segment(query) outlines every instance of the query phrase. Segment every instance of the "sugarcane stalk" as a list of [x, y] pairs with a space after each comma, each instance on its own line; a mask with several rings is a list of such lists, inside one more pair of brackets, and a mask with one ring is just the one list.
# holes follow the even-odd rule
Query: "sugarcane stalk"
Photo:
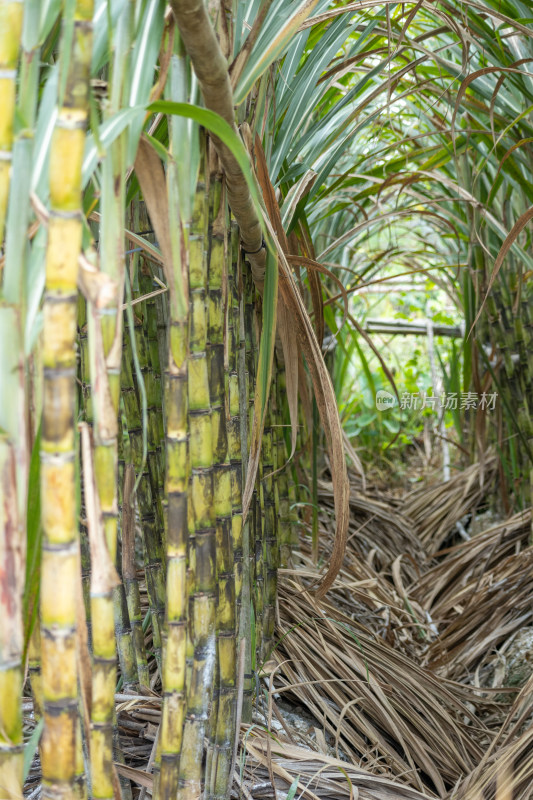
[[23, 537], [18, 514], [15, 460], [14, 450], [6, 434], [2, 433], [0, 437], [0, 489], [2, 496], [0, 507], [0, 551], [2, 558], [0, 573], [0, 602], [2, 623], [0, 627], [0, 786], [5, 800], [14, 800], [22, 797], [23, 781], [23, 741], [21, 700], [23, 680], [22, 659], [23, 641], [22, 596], [24, 561]]
[[231, 478], [232, 470], [229, 455], [226, 425], [224, 335], [225, 322], [224, 301], [227, 294], [227, 215], [222, 180], [216, 175], [210, 186], [210, 213], [211, 221], [208, 260], [208, 356], [213, 445], [216, 534], [217, 603], [216, 624], [217, 657], [213, 700], [209, 723], [209, 740], [206, 765], [206, 799], [225, 800], [230, 790], [230, 774], [235, 734], [236, 690], [236, 616]]
[[[120, 579], [119, 584], [114, 588], [113, 596], [115, 627], [115, 634], [120, 670], [125, 692], [133, 692], [138, 686], [136, 665], [132, 633], [129, 617], [125, 591], [122, 579], [122, 556], [120, 542], [118, 542], [115, 566]], [[122, 518], [122, 507], [123, 503], [122, 490], [125, 468], [124, 462], [125, 454], [125, 449], [129, 451], [129, 441], [121, 429], [118, 439], [118, 476], [119, 492], [118, 496], [119, 512]], [[115, 730], [115, 751], [117, 748], [118, 737]]]
[[186, 707], [186, 691], [187, 611], [188, 600], [187, 581], [188, 505], [189, 472], [188, 437], [187, 348], [188, 333], [186, 320], [171, 320], [169, 363], [166, 379], [167, 437], [166, 444], [167, 461], [166, 482], [167, 512], [167, 636], [162, 674], [163, 688], [163, 703], [160, 739], [161, 759], [159, 793], [162, 800], [176, 797], [178, 786], [178, 766], [181, 749]]
[[[167, 550], [167, 634], [162, 675], [163, 703], [159, 742], [160, 772], [155, 794], [163, 800], [175, 800], [184, 783], [194, 777], [188, 761], [198, 758], [200, 773], [202, 761], [202, 740], [199, 752], [182, 755], [188, 703], [187, 690], [193, 670], [194, 644], [191, 609], [195, 582], [195, 525], [193, 512], [190, 443], [189, 351], [193, 321], [190, 300], [190, 265], [199, 260], [200, 276], [195, 278], [194, 288], [205, 283], [202, 272], [204, 239], [205, 188], [200, 184], [191, 200], [188, 190], [194, 176], [199, 141], [196, 131], [192, 136], [180, 118], [172, 118], [169, 122], [171, 159], [167, 172], [167, 194], [172, 236], [173, 264], [166, 277], [171, 292], [167, 310], [159, 297], [155, 319], [152, 306], [147, 306], [148, 339], [151, 344], [152, 366], [157, 362], [155, 339], [168, 311], [169, 323], [164, 336], [158, 336], [159, 346], [165, 344], [169, 351], [163, 354], [166, 362], [164, 404], [166, 420], [166, 467], [164, 501], [166, 514]], [[185, 67], [181, 44], [178, 38], [169, 77], [168, 90], [171, 99], [188, 100], [188, 86], [184, 83]], [[182, 773], [180, 758], [186, 768]]]
[[[124, 586], [122, 582], [114, 590], [113, 601], [114, 605], [115, 631], [120, 669], [126, 690], [133, 691], [137, 684], [137, 676], [134, 646]], [[91, 579], [90, 550], [86, 524], [82, 527], [81, 544], [81, 558], [83, 590], [89, 634], [91, 633], [90, 618], [90, 585]], [[80, 349], [82, 353], [80, 375], [80, 396], [82, 413], [89, 422], [91, 411], [90, 401], [91, 397], [90, 368], [84, 357], [88, 360], [88, 354], [82, 345]], [[78, 323], [81, 337], [87, 342], [86, 310], [86, 302], [80, 296], [78, 311]], [[119, 473], [120, 479], [124, 471], [124, 436], [120, 435], [119, 440]], [[117, 572], [121, 577], [121, 555], [119, 547], [117, 554]], [[119, 505], [122, 510], [122, 502], [119, 496]]]
[[251, 715], [252, 674], [250, 596], [250, 570], [249, 535], [253, 510], [243, 522], [243, 505], [244, 467], [248, 451], [247, 433], [248, 419], [248, 390], [243, 356], [244, 322], [242, 304], [245, 299], [240, 297], [240, 246], [237, 226], [233, 223], [231, 231], [228, 278], [227, 366], [228, 402], [228, 446], [231, 469], [232, 529], [234, 567], [236, 623], [238, 627], [238, 648], [244, 642], [245, 659], [243, 716], [247, 720], [249, 710]]
[[277, 455], [276, 460], [278, 472], [276, 483], [280, 556], [280, 566], [285, 568], [291, 566], [292, 538], [288, 473], [285, 465], [287, 460], [287, 452], [285, 439], [283, 433], [283, 411], [282, 394], [284, 390], [284, 370], [279, 369], [276, 382], [277, 401], [276, 414], [276, 441]]
[[213, 471], [212, 418], [208, 377], [206, 292], [207, 288], [206, 230], [207, 224], [207, 195], [204, 183], [198, 182], [190, 227], [188, 254], [189, 260], [189, 289], [190, 303], [188, 381], [188, 400], [189, 450], [191, 470], [190, 492], [194, 530], [194, 555], [190, 602], [191, 636], [194, 652], [190, 680], [187, 693], [187, 707], [180, 764], [178, 799], [192, 800], [201, 794], [203, 774], [203, 745], [212, 690], [216, 648], [215, 632], [216, 540]]
[[[180, 757], [182, 750], [187, 701], [186, 687], [188, 667], [187, 663], [188, 643], [190, 638], [189, 621], [189, 588], [188, 561], [192, 508], [189, 498], [191, 476], [189, 450], [189, 393], [188, 389], [189, 347], [189, 292], [187, 264], [181, 263], [188, 252], [188, 226], [181, 225], [183, 210], [177, 202], [178, 165], [173, 161], [169, 167], [167, 182], [170, 215], [176, 229], [174, 274], [171, 278], [175, 288], [169, 311], [168, 352], [165, 376], [166, 452], [165, 494], [167, 541], [166, 623], [167, 633], [162, 670], [163, 703], [159, 742], [160, 766], [157, 790], [161, 800], [175, 800], [178, 794]], [[155, 321], [152, 314], [150, 325], [153, 340]], [[174, 140], [176, 131], [173, 121], [171, 131]], [[156, 360], [156, 353], [152, 351], [152, 359]]]
[[38, 0], [25, 0], [22, 32], [18, 41], [21, 46], [19, 67], [16, 82], [17, 87], [15, 113], [16, 127], [12, 129], [13, 133], [11, 163], [7, 162], [11, 175], [16, 175], [18, 179], [9, 181], [9, 194], [7, 202], [7, 215], [5, 221], [5, 261], [2, 272], [3, 284], [3, 296], [9, 302], [16, 303], [23, 315], [27, 298], [27, 289], [25, 278], [27, 271], [27, 256], [28, 252], [27, 231], [31, 216], [31, 205], [30, 200], [34, 143], [39, 97], [40, 55], [39, 26], [35, 24], [35, 19], [39, 14], [40, 9]]
[[41, 627], [44, 716], [45, 721], [41, 749], [44, 796], [59, 798], [74, 795], [77, 769], [77, 676], [75, 640], [78, 569], [78, 534], [74, 462], [76, 451], [74, 420], [76, 361], [75, 345], [76, 333], [78, 259], [81, 247], [81, 174], [88, 106], [89, 71], [92, 45], [92, 2], [77, 2], [70, 53], [62, 52], [61, 57], [68, 65], [63, 105], [59, 110], [52, 141], [50, 159], [50, 212], [46, 261], [43, 344], [44, 387], [41, 447], [41, 507], [43, 531], [43, 548], [41, 582]]
[[[125, 268], [123, 231], [125, 215], [125, 166], [127, 133], [123, 132], [115, 139], [107, 150], [101, 166], [100, 219], [99, 241], [101, 273], [116, 290], [114, 294], [110, 292], [106, 301], [92, 307], [89, 317], [89, 344], [91, 355], [91, 376], [94, 423], [94, 468], [97, 495], [102, 514], [106, 546], [112, 565], [116, 564], [118, 521], [118, 414], [120, 401], [123, 315], [121, 309], [123, 297]], [[93, 687], [90, 754], [93, 797], [108, 800], [113, 797], [113, 731], [114, 727], [117, 648], [114, 633], [114, 592], [112, 588], [100, 594], [91, 591], [91, 614], [93, 626]], [[105, 107], [105, 116], [109, 117], [122, 107], [127, 81], [127, 70], [133, 25], [133, 3], [124, 3], [116, 27], [116, 38], [109, 84], [109, 100]]]
[[[118, 521], [118, 415], [120, 402], [123, 316], [121, 308], [123, 298], [125, 269], [124, 244], [126, 153], [128, 133], [123, 131], [107, 148], [100, 170], [100, 217], [99, 240], [101, 275], [114, 290], [93, 307], [89, 316], [89, 342], [94, 424], [94, 452], [96, 488], [102, 513], [106, 545], [112, 564], [116, 564]], [[114, 626], [113, 589], [100, 596], [91, 593], [91, 613], [93, 624], [93, 691], [91, 737], [91, 763], [93, 796], [100, 798], [113, 798], [113, 752], [114, 696], [116, 680], [116, 643], [112, 632]], [[113, 55], [109, 76], [109, 96], [104, 108], [104, 118], [108, 119], [122, 108], [129, 86], [129, 64], [134, 7], [130, 2], [122, 4], [115, 28]]]
[[[233, 95], [228, 70], [227, 62], [222, 52], [206, 8], [204, 0], [172, 0], [171, 5], [181, 36], [185, 48], [190, 58], [201, 88], [206, 107], [218, 113], [237, 132], [234, 115]], [[251, 266], [256, 285], [261, 289], [264, 283], [266, 260], [266, 249], [263, 242], [262, 230], [247, 183], [233, 154], [217, 137], [213, 137], [213, 142], [218, 153], [225, 177], [229, 204], [239, 227], [241, 241]]]
[[36, 720], [40, 719], [43, 714], [43, 696], [41, 666], [41, 650], [40, 627], [38, 621], [34, 626], [31, 634], [28, 646], [28, 670], [32, 694], [34, 715]]
[[13, 127], [16, 93], [17, 65], [22, 27], [23, 15], [23, 3], [19, 0], [12, 2], [2, 0], [0, 8], [0, 106], [2, 113], [0, 120], [0, 246], [2, 245], [9, 192], [11, 169], [13, 137]]

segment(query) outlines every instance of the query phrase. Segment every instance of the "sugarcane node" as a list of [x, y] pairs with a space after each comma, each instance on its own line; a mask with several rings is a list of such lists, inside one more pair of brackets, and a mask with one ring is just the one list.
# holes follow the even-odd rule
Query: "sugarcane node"
[[77, 699], [67, 698], [55, 700], [45, 699], [44, 702], [44, 706], [46, 713], [52, 717], [59, 717], [67, 713], [74, 715], [77, 711]]
[[76, 366], [65, 366], [59, 367], [45, 366], [43, 369], [43, 376], [45, 380], [52, 382], [61, 378], [72, 379], [76, 376]]
[[42, 546], [43, 552], [48, 552], [60, 555], [65, 558], [72, 557], [76, 555], [78, 551], [78, 547], [77, 542], [73, 535], [69, 535], [68, 538], [60, 541], [52, 541], [45, 535]]

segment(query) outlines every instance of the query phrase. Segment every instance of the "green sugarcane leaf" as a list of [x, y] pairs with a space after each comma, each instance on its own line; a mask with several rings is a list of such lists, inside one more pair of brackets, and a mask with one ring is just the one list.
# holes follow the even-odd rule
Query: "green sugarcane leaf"
[[96, 168], [100, 159], [105, 155], [105, 152], [116, 139], [131, 125], [137, 120], [144, 117], [145, 111], [144, 107], [136, 106], [136, 107], [124, 109], [118, 112], [112, 117], [99, 126], [98, 130], [96, 135], [90, 134], [87, 136], [82, 167], [82, 187], [85, 188]]
[[277, 256], [268, 248], [266, 262], [266, 272], [263, 299], [263, 317], [258, 359], [257, 376], [254, 401], [254, 418], [251, 436], [251, 442], [247, 476], [243, 494], [243, 514], [245, 518], [249, 508], [258, 467], [266, 410], [269, 398], [277, 323], [278, 293], [278, 283], [279, 273]]
[[24, 755], [23, 778], [24, 783], [27, 780], [30, 770], [39, 742], [44, 726], [44, 716], [37, 723], [30, 737], [30, 738], [24, 746]]
[[24, 633], [24, 654], [23, 663], [25, 663], [29, 642], [37, 617], [40, 588], [42, 540], [40, 487], [40, 455], [41, 427], [40, 425], [37, 434], [32, 450], [28, 480], [26, 542], [27, 551], [25, 583], [23, 601]]
[[[256, 42], [249, 57], [234, 93], [234, 101], [237, 106], [243, 102], [256, 82], [261, 76], [276, 60], [280, 58], [299, 28], [318, 4], [320, 0], [303, 0], [296, 7], [278, 3], [271, 10], [265, 22], [263, 33]], [[279, 15], [285, 16], [284, 24], [280, 27]]]
[[49, 71], [40, 102], [35, 133], [34, 161], [31, 182], [33, 190], [45, 203], [49, 189], [49, 160], [50, 148], [54, 127], [57, 117], [57, 98], [59, 71], [56, 64]]
[[40, 29], [39, 33], [41, 41], [44, 41], [49, 34], [60, 13], [62, 4], [61, 0], [42, 0], [40, 12]]
[[[164, 24], [164, 12], [166, 3], [162, 0], [150, 0], [146, 4], [143, 15], [139, 22], [139, 30], [132, 50], [129, 69], [131, 76], [129, 103], [131, 107], [143, 105], [148, 101], [153, 84], [154, 71], [156, 67]], [[134, 161], [139, 139], [143, 128], [143, 118], [136, 118], [129, 127], [128, 134], [126, 162], [127, 166], [131, 165]]]
[[168, 101], [157, 101], [147, 106], [147, 110], [156, 113], [163, 113], [185, 117], [193, 120], [217, 136], [228, 148], [236, 159], [246, 181], [256, 208], [259, 218], [262, 220], [260, 195], [253, 174], [248, 154], [242, 142], [230, 125], [219, 115], [211, 110], [187, 103], [179, 103]]
[[42, 328], [43, 316], [41, 302], [45, 284], [45, 270], [47, 235], [46, 229], [40, 228], [32, 241], [30, 251], [26, 261], [27, 265], [25, 278], [26, 304], [27, 302], [24, 335], [24, 351], [27, 356], [31, 354]]
[[296, 776], [291, 785], [287, 794], [287, 800], [294, 800], [299, 783], [299, 780], [300, 776]]
[[270, 382], [276, 330], [278, 283], [278, 270], [277, 257], [268, 250], [267, 257], [265, 288], [263, 299], [263, 321], [260, 345], [257, 383], [260, 412], [263, 417], [268, 402], [270, 387]]
[[169, 153], [166, 147], [157, 139], [151, 135], [145, 134], [147, 140], [148, 140], [159, 156], [159, 157], [165, 164], [169, 158]]

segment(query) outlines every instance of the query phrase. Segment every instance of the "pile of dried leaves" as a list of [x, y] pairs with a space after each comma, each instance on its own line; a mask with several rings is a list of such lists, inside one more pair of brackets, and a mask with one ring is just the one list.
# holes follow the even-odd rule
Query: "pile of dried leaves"
[[[363, 495], [360, 483], [354, 480], [350, 499], [351, 515], [347, 552], [342, 570], [325, 600], [317, 603], [311, 590], [321, 567], [313, 565], [309, 540], [304, 536], [297, 566], [281, 575], [278, 616], [279, 643], [266, 669], [264, 723], [247, 731], [241, 781], [251, 798], [276, 797], [339, 798], [445, 798], [449, 800], [523, 800], [533, 797], [533, 727], [533, 676], [523, 687], [503, 688], [505, 671], [499, 667], [515, 634], [533, 622], [533, 548], [529, 547], [531, 511], [519, 514], [445, 550], [442, 544], [459, 540], [455, 523], [474, 513], [493, 486], [495, 465], [492, 460], [469, 469], [449, 482], [412, 492], [401, 499], [371, 489]], [[276, 726], [277, 706], [289, 697], [314, 715], [315, 724], [303, 743], [289, 726]], [[331, 487], [320, 485], [322, 532], [327, 535], [332, 505]]]
[[[242, 725], [236, 756], [232, 798], [291, 800], [295, 798], [373, 800], [526, 800], [533, 797], [533, 677], [522, 686], [506, 687], [505, 659], [515, 635], [533, 623], [533, 549], [530, 545], [531, 511], [519, 514], [463, 541], [456, 532], [456, 523], [474, 512], [494, 484], [494, 462], [466, 470], [448, 483], [417, 490], [401, 498], [371, 487], [363, 491], [359, 478], [353, 475], [347, 550], [342, 569], [326, 598], [318, 603], [312, 590], [327, 564], [328, 544], [324, 544], [324, 564], [314, 564], [309, 536], [305, 533], [291, 569], [280, 570], [276, 645], [266, 664], [259, 665], [253, 725]], [[144, 800], [151, 795], [161, 711], [160, 682], [153, 662], [152, 688], [143, 694], [116, 694], [119, 738], [116, 744], [116, 765], [124, 800]], [[320, 483], [320, 525], [324, 542], [331, 541], [333, 496], [330, 484]], [[28, 787], [38, 797], [38, 761], [36, 757]], [[32, 727], [31, 702], [27, 699], [28, 730]]]

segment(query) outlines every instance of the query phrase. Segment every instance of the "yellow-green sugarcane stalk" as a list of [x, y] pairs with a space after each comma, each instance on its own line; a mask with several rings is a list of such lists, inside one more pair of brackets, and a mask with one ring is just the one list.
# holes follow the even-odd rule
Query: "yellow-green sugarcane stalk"
[[[91, 563], [90, 613], [92, 626], [93, 666], [90, 748], [91, 774], [93, 797], [111, 799], [113, 795], [113, 730], [117, 648], [115, 636], [114, 587], [110, 585], [103, 588], [94, 580], [95, 564]], [[94, 420], [93, 430], [94, 454], [94, 477], [99, 507], [101, 512], [106, 549], [110, 561], [114, 566], [117, 556], [118, 499], [117, 490], [118, 458], [118, 398], [115, 379], [119, 378], [118, 371], [112, 373], [106, 368], [105, 347], [106, 340], [102, 333], [101, 317], [102, 310], [89, 303], [89, 349], [91, 357], [91, 379]]]
[[[164, 404], [166, 419], [164, 508], [166, 512], [167, 562], [166, 640], [163, 661], [163, 703], [159, 742], [159, 778], [155, 779], [155, 796], [165, 800], [176, 800], [179, 783], [179, 767], [187, 706], [187, 681], [192, 669], [192, 642], [189, 609], [189, 597], [193, 584], [194, 560], [191, 556], [194, 545], [194, 524], [190, 499], [191, 471], [189, 448], [189, 328], [190, 306], [189, 265], [190, 247], [202, 258], [203, 236], [193, 244], [189, 243], [190, 233], [198, 234], [198, 214], [193, 213], [197, 203], [202, 203], [205, 190], [202, 186], [191, 199], [185, 191], [181, 195], [178, 187], [191, 179], [199, 143], [197, 132], [191, 136], [177, 117], [169, 121], [172, 157], [167, 170], [167, 192], [171, 229], [174, 233], [172, 240], [173, 265], [166, 275], [170, 290], [168, 336], [165, 340], [168, 347], [167, 364], [164, 377]], [[147, 328], [153, 368], [157, 365], [158, 347], [156, 340], [159, 317], [164, 310], [159, 302], [157, 317], [155, 305], [147, 304]], [[170, 72], [169, 91], [172, 97], [186, 98], [187, 90], [177, 78], [178, 73], [184, 74], [178, 66], [183, 58], [178, 41]]]
[[[116, 293], [94, 308], [89, 318], [89, 345], [91, 352], [91, 380], [93, 395], [95, 480], [102, 514], [107, 546], [112, 563], [116, 564], [118, 520], [118, 427], [117, 423], [120, 399], [120, 380], [123, 334], [123, 314], [121, 309], [125, 284], [124, 221], [126, 216], [125, 193], [127, 166], [132, 140], [128, 131], [123, 131], [112, 142], [106, 150], [101, 166], [99, 237], [101, 276], [107, 278], [115, 287]], [[113, 798], [113, 746], [114, 696], [116, 677], [116, 645], [111, 626], [113, 618], [113, 592], [104, 596], [91, 595], [93, 630], [93, 692], [90, 754], [93, 798]], [[131, 62], [134, 27], [135, 3], [127, 2], [122, 5], [112, 33], [113, 55], [110, 65], [108, 102], [104, 106], [104, 119], [109, 120], [129, 101], [134, 69]], [[96, 629], [104, 633], [97, 642]]]
[[275, 384], [276, 398], [276, 409], [275, 413], [276, 425], [274, 429], [275, 433], [276, 461], [278, 472], [276, 484], [276, 496], [279, 537], [280, 557], [280, 566], [285, 568], [291, 566], [292, 538], [288, 475], [286, 463], [287, 459], [287, 449], [283, 431], [283, 405], [282, 401], [285, 384], [284, 379], [284, 370], [279, 367]]
[[22, 591], [24, 564], [23, 538], [18, 514], [15, 455], [7, 434], [1, 433], [0, 438], [0, 490], [2, 498], [0, 505], [0, 612], [2, 621], [0, 625], [0, 795], [7, 800], [20, 800], [23, 788], [23, 742], [21, 701], [23, 680], [22, 659], [23, 642]]
[[236, 703], [236, 626], [234, 552], [232, 534], [232, 504], [231, 481], [232, 468], [229, 457], [226, 418], [226, 407], [224, 341], [225, 320], [224, 303], [227, 293], [227, 213], [221, 178], [217, 177], [210, 185], [210, 213], [211, 221], [208, 260], [208, 356], [212, 425], [214, 472], [214, 494], [216, 525], [217, 598], [216, 627], [217, 656], [212, 708], [209, 721], [209, 742], [207, 754], [205, 795], [208, 800], [223, 800], [228, 796], [235, 735]]
[[163, 660], [163, 704], [160, 737], [161, 762], [160, 766], [159, 795], [162, 800], [174, 800], [178, 790], [178, 770], [186, 708], [186, 668], [188, 603], [187, 582], [188, 496], [190, 475], [188, 429], [188, 319], [171, 319], [170, 330], [169, 366], [165, 377], [166, 438], [167, 558], [167, 599], [166, 606], [167, 636]]
[[[126, 692], [132, 691], [138, 683], [136, 662], [132, 628], [129, 617], [128, 608], [124, 584], [122, 580], [115, 588], [113, 598], [115, 622], [115, 632], [120, 670]], [[88, 600], [88, 619], [90, 619], [90, 584], [91, 578], [90, 567], [89, 544], [86, 525], [82, 528], [81, 547], [81, 559], [84, 600]], [[83, 412], [87, 418], [87, 410], [86, 406], [91, 396], [91, 385], [83, 379], [85, 366], [82, 359], [80, 365], [81, 370], [80, 391]], [[124, 444], [124, 436], [120, 434], [118, 451], [119, 474], [119, 488], [122, 489], [122, 483], [124, 472], [124, 448], [129, 446]], [[83, 324], [86, 311], [85, 301], [80, 296], [78, 322]], [[118, 548], [116, 563], [117, 572], [122, 579], [122, 554]], [[122, 497], [119, 492], [119, 505], [122, 510]]]
[[50, 154], [50, 211], [46, 260], [43, 341], [44, 384], [41, 447], [41, 515], [43, 530], [43, 547], [41, 577], [41, 623], [42, 673], [45, 722], [41, 746], [43, 797], [66, 798], [74, 795], [77, 769], [77, 678], [75, 637], [78, 570], [78, 530], [76, 504], [74, 411], [76, 391], [76, 327], [78, 259], [81, 247], [82, 225], [81, 212], [81, 173], [88, 108], [89, 73], [92, 47], [92, 2], [79, 0], [76, 5], [70, 52], [61, 52], [61, 60], [68, 65], [63, 102], [56, 120]]
[[[189, 644], [189, 592], [188, 553], [190, 545], [191, 504], [189, 497], [191, 476], [189, 450], [189, 280], [188, 267], [190, 226], [182, 225], [181, 214], [187, 212], [177, 203], [179, 170], [184, 166], [173, 161], [169, 166], [167, 184], [170, 214], [174, 221], [174, 273], [169, 279], [172, 283], [168, 345], [168, 365], [164, 375], [166, 426], [165, 453], [166, 457], [165, 488], [167, 555], [166, 640], [163, 657], [163, 703], [159, 742], [159, 779], [156, 778], [157, 796], [164, 800], [173, 800], [177, 797], [179, 781], [179, 766], [187, 705], [187, 655]], [[156, 321], [152, 307], [150, 321], [152, 360], [156, 361], [154, 337]], [[175, 141], [176, 128], [173, 121], [171, 131]], [[199, 245], [203, 250], [203, 237]]]
[[0, 0], [0, 107], [2, 111], [0, 118], [0, 246], [2, 245], [9, 192], [12, 156], [13, 134], [13, 127], [16, 93], [17, 65], [21, 37], [23, 14], [23, 0]]
[[212, 418], [208, 377], [206, 292], [207, 286], [207, 260], [206, 255], [207, 197], [205, 184], [199, 183], [196, 193], [189, 238], [189, 282], [190, 304], [188, 380], [189, 423], [189, 448], [191, 471], [191, 484], [192, 518], [194, 526], [194, 572], [191, 578], [190, 612], [191, 618], [191, 635], [194, 651], [190, 682], [187, 693], [187, 709], [180, 762], [178, 800], [197, 800], [202, 790], [203, 768], [203, 745], [212, 690], [216, 648], [215, 633], [216, 547], [213, 468]]
[[43, 698], [42, 685], [41, 662], [41, 646], [40, 627], [37, 621], [33, 628], [28, 645], [28, 670], [33, 701], [33, 707], [34, 715], [37, 720], [41, 718], [43, 714]]
[[[246, 638], [246, 651], [250, 648], [249, 625], [243, 623], [243, 616], [246, 617], [246, 598], [243, 606], [244, 583], [247, 565], [245, 561], [244, 546], [244, 535], [249, 531], [249, 520], [243, 525], [242, 493], [243, 489], [243, 461], [241, 403], [241, 389], [238, 368], [238, 352], [240, 341], [240, 321], [238, 291], [238, 254], [240, 250], [237, 225], [233, 224], [231, 231], [229, 260], [228, 264], [227, 337], [226, 350], [227, 354], [228, 416], [227, 426], [228, 436], [228, 453], [231, 466], [232, 538], [236, 617], [239, 622], [239, 639]], [[251, 685], [252, 676], [247, 668], [245, 676], [245, 693]]]
[[[92, 403], [90, 387], [90, 367], [88, 345], [87, 322], [87, 302], [80, 292], [78, 296], [78, 336], [79, 362], [78, 377], [79, 381], [78, 390], [78, 405], [80, 418], [92, 426]], [[82, 475], [81, 488], [81, 513], [80, 538], [81, 576], [89, 648], [92, 648], [92, 632], [90, 610], [90, 579], [91, 575], [90, 554], [90, 548], [86, 520], [86, 510], [84, 506], [83, 479]]]

